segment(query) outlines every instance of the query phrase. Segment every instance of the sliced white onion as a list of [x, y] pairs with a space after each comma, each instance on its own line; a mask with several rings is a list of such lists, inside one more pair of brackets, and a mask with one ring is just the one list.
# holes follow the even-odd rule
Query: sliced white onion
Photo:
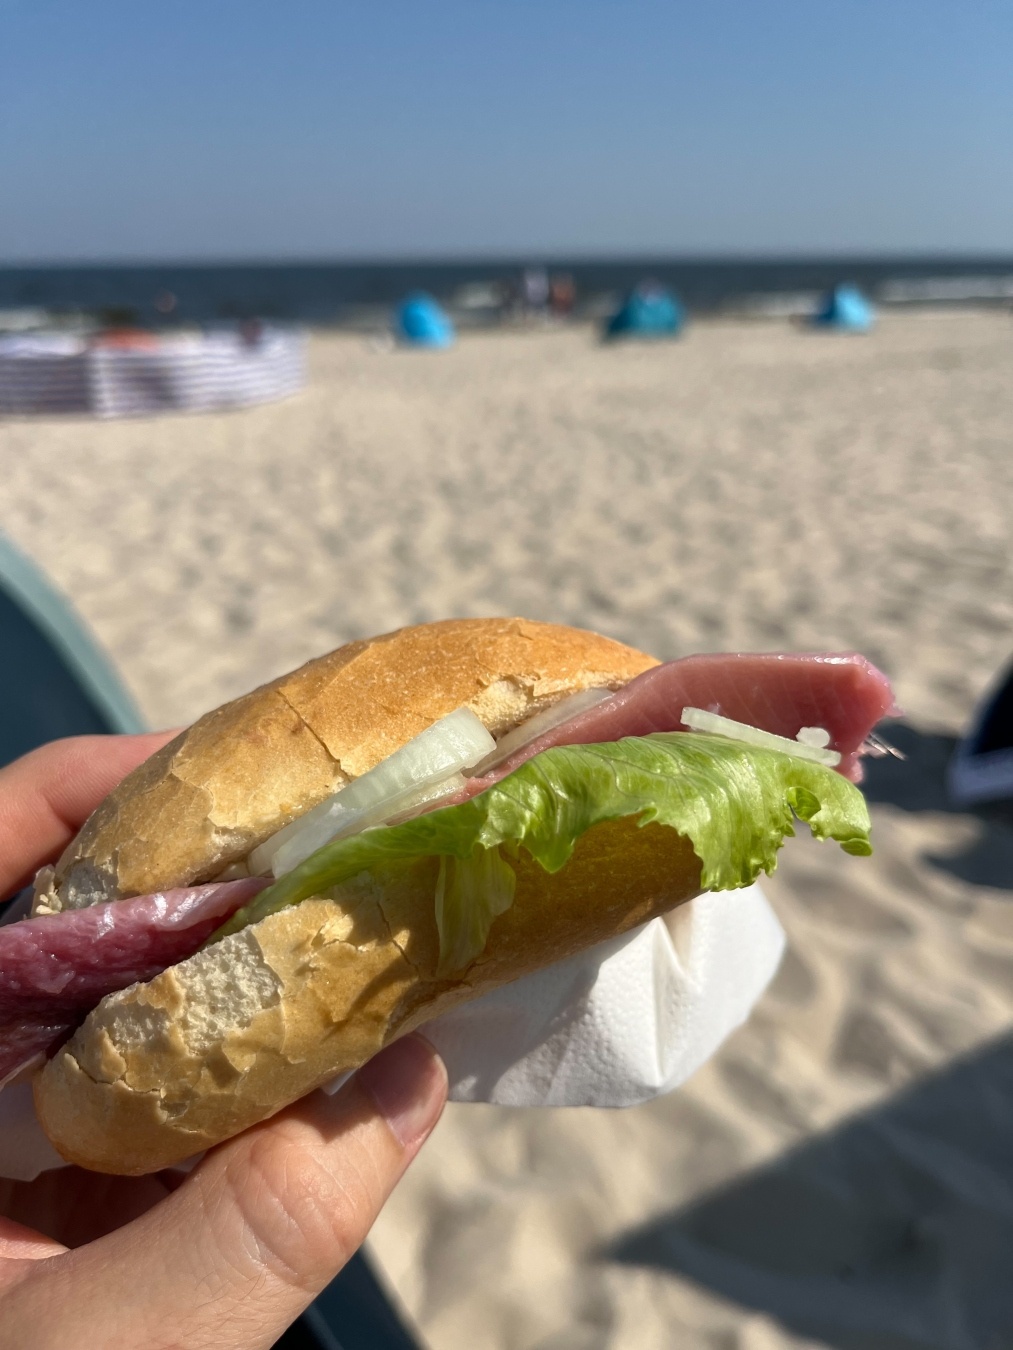
[[521, 724], [503, 736], [495, 745], [495, 749], [471, 771], [473, 776], [480, 776], [496, 767], [516, 752], [545, 733], [612, 696], [613, 690], [597, 688], [584, 690], [564, 698]]
[[277, 878], [292, 870], [308, 856], [332, 840], [381, 823], [410, 808], [457, 789], [461, 770], [474, 766], [495, 747], [495, 741], [478, 717], [466, 708], [460, 708], [432, 725], [389, 757], [271, 837], [250, 854], [249, 869], [254, 876], [272, 872]]
[[821, 728], [804, 728], [806, 732], [820, 731], [826, 738], [822, 745], [813, 744], [811, 740], [791, 740], [699, 708], [687, 707], [682, 710], [681, 723], [691, 730], [719, 735], [746, 743], [776, 750], [831, 767], [838, 765], [842, 759], [840, 753], [824, 748], [830, 736]]
[[385, 810], [382, 816], [378, 814], [375, 821], [370, 821], [362, 828], [366, 828], [372, 824], [399, 824], [421, 813], [421, 808], [453, 795], [466, 787], [467, 780], [463, 773], [456, 773], [436, 783], [423, 787], [405, 797], [393, 815]]
[[802, 744], [826, 749], [830, 741], [830, 734], [827, 729], [820, 727], [802, 727], [796, 734], [796, 741]]

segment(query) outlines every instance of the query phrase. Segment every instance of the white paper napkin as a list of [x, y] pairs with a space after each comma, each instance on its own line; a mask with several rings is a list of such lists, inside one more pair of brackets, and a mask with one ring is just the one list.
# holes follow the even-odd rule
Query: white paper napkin
[[[447, 1063], [453, 1100], [519, 1106], [630, 1106], [647, 1100], [682, 1084], [746, 1018], [777, 969], [784, 947], [784, 934], [759, 886], [747, 890], [706, 894], [633, 932], [471, 1002], [422, 1028]], [[19, 1085], [0, 1091], [0, 1176], [26, 1180], [63, 1163], [36, 1124], [29, 1085]]]
[[432, 1022], [422, 1029], [443, 1056], [449, 1071], [452, 1100], [519, 1106], [628, 1107], [669, 1091], [688, 1079], [747, 1016], [775, 973], [784, 950], [784, 934], [759, 886], [733, 892], [708, 893], [627, 935], [497, 990]]

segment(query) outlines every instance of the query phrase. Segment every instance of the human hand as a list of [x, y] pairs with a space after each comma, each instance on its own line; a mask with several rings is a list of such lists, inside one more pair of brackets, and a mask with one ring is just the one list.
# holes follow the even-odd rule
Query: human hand
[[[21, 1350], [64, 1350], [72, 1345], [98, 1350], [137, 1346], [158, 1350], [267, 1350], [358, 1248], [390, 1192], [438, 1120], [446, 1098], [446, 1073], [434, 1050], [414, 1035], [387, 1048], [331, 1098], [319, 1092], [211, 1152], [187, 1178], [171, 1172], [140, 1178], [110, 1177], [72, 1168], [46, 1173], [30, 1184], [0, 1181], [0, 1322], [4, 1342]], [[124, 775], [168, 740], [169, 733], [138, 736], [76, 738], [47, 745], [0, 771], [0, 896], [11, 894], [64, 848], [90, 812]]]

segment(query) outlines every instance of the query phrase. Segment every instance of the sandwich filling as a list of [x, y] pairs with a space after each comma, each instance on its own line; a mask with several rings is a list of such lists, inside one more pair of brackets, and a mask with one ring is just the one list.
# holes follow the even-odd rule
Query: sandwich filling
[[[692, 657], [654, 667], [617, 691], [589, 690], [549, 708], [495, 742], [474, 715], [462, 708], [254, 850], [246, 869], [264, 874], [41, 916], [0, 927], [0, 1085], [56, 1047], [103, 997], [184, 960], [205, 943], [312, 895], [324, 894], [366, 871], [376, 873], [424, 855], [440, 858], [434, 905], [440, 938], [440, 978], [455, 978], [482, 953], [495, 918], [513, 902], [512, 858], [521, 847], [550, 873], [564, 866], [580, 836], [599, 822], [627, 816], [668, 826], [690, 839], [700, 862], [704, 890], [746, 886], [775, 865], [777, 851], [799, 817], [818, 838], [834, 838], [850, 853], [869, 853], [867, 810], [853, 782], [860, 778], [860, 756], [875, 723], [895, 710], [888, 680], [860, 656], [725, 655]], [[755, 731], [772, 739], [757, 745]]]

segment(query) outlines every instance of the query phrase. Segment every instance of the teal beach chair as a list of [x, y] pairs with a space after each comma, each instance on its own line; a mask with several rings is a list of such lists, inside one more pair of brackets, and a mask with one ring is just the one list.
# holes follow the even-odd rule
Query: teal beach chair
[[69, 604], [28, 559], [0, 535], [0, 707], [0, 764], [7, 763], [40, 744], [67, 735], [108, 732], [135, 732], [144, 729], [141, 715], [110, 662]]

